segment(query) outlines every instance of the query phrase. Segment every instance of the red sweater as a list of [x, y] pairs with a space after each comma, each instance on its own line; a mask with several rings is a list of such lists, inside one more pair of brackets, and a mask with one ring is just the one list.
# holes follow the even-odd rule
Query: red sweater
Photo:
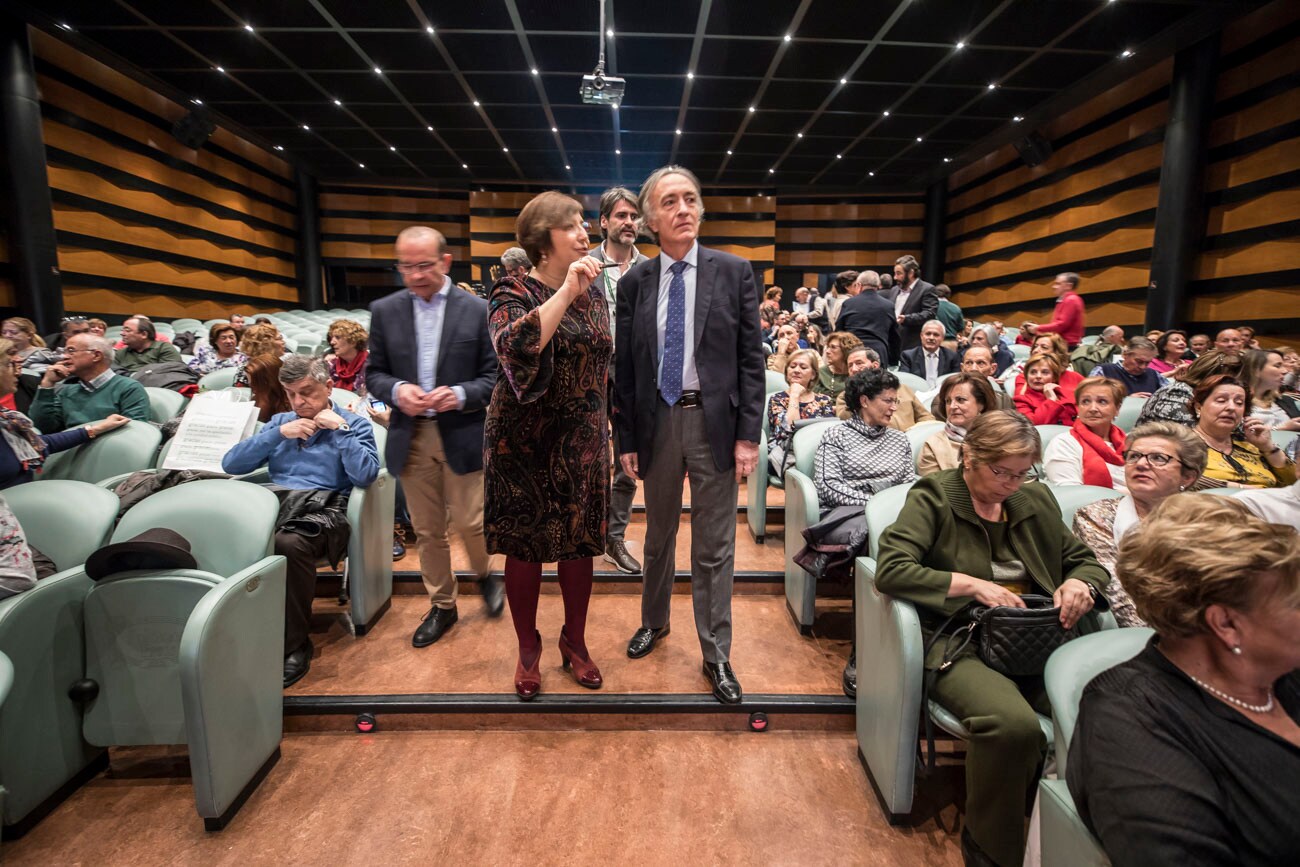
[[1073, 290], [1064, 292], [1056, 305], [1053, 320], [1038, 326], [1037, 333], [1058, 333], [1071, 349], [1075, 348], [1081, 340], [1084, 332], [1085, 316], [1085, 308], [1081, 297]]
[[1014, 402], [1018, 411], [1025, 415], [1036, 425], [1047, 425], [1052, 424], [1072, 426], [1077, 417], [1077, 408], [1075, 404], [1073, 390], [1062, 387], [1060, 391], [1061, 396], [1059, 401], [1051, 401], [1045, 397], [1044, 392], [1027, 388], [1014, 394]]

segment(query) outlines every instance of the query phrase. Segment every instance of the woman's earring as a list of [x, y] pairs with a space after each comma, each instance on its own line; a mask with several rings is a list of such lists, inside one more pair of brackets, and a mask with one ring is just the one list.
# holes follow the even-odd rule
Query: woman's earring
[[1234, 655], [1239, 656], [1243, 653], [1240, 645], [1235, 645], [1230, 649]]
[[1184, 492], [1186, 490], [1186, 486], [1184, 485], [1180, 485], [1179, 490], [1180, 492]]

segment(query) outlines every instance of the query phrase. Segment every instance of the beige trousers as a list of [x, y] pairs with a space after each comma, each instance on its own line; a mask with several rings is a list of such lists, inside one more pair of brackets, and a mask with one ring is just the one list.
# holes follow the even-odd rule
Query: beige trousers
[[456, 606], [458, 584], [452, 571], [447, 529], [448, 519], [466, 546], [472, 570], [477, 576], [486, 576], [490, 571], [490, 559], [486, 549], [483, 530], [484, 492], [482, 471], [461, 475], [454, 473], [448, 464], [436, 422], [431, 419], [416, 419], [409, 453], [401, 478], [413, 527], [417, 535], [422, 579], [433, 606], [446, 609]]

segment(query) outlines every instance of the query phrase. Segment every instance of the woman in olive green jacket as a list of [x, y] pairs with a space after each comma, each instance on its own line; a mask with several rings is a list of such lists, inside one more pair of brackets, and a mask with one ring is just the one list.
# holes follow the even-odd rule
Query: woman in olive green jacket
[[[962, 467], [933, 474], [915, 483], [898, 518], [880, 540], [877, 589], [915, 604], [927, 636], [950, 616], [970, 603], [1024, 607], [1020, 594], [1052, 595], [1066, 629], [1090, 611], [1109, 578], [1088, 547], [1071, 534], [1049, 489], [1041, 484], [1021, 485], [1042, 452], [1038, 433], [1028, 419], [1017, 413], [997, 411], [981, 414], [971, 425], [963, 445]], [[1024, 858], [1024, 803], [1036, 783], [1046, 745], [1034, 707], [1048, 710], [1041, 677], [1013, 679], [987, 668], [970, 645], [950, 668], [936, 676], [929, 697], [956, 716], [971, 734], [966, 761], [966, 821], [961, 844], [968, 864], [1019, 865]], [[937, 668], [944, 651], [944, 639], [936, 641], [925, 662], [928, 669]]]

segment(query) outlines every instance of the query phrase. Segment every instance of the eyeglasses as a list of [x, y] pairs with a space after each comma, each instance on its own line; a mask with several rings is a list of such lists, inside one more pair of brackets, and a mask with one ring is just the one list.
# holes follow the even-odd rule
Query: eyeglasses
[[1032, 468], [1026, 471], [1020, 473], [1016, 473], [999, 468], [990, 464], [986, 465], [989, 471], [999, 480], [1007, 480], [1018, 483], [1023, 482], [1034, 475], [1034, 471]]
[[421, 262], [412, 264], [404, 263], [396, 263], [395, 268], [398, 272], [403, 274], [420, 273], [428, 273], [434, 270], [438, 264], [437, 262]]
[[1173, 456], [1161, 453], [1145, 453], [1134, 450], [1126, 450], [1123, 454], [1124, 461], [1128, 464], [1136, 465], [1145, 458], [1150, 465], [1156, 468], [1163, 468], [1177, 459]]
[[878, 397], [875, 399], [888, 405], [896, 407], [900, 405], [901, 401], [898, 397], [886, 398]]
[[65, 347], [64, 352], [65, 355], [68, 355], [80, 352], [96, 352], [99, 350], [84, 348], [79, 348]]

